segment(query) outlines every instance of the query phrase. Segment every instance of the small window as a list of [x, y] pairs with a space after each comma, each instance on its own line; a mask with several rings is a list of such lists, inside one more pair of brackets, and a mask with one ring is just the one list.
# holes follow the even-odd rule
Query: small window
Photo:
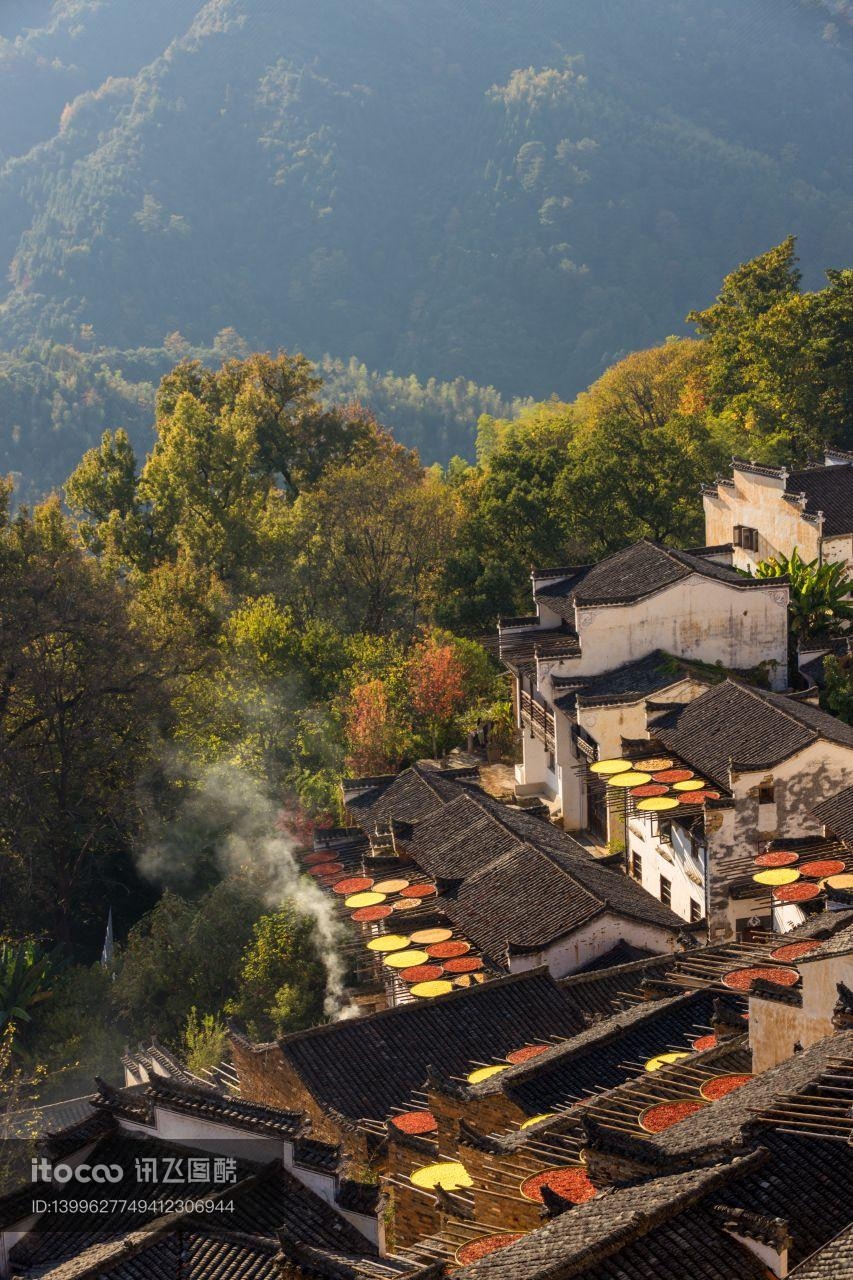
[[658, 819], [658, 837], [661, 843], [672, 844], [672, 823], [670, 819]]
[[549, 751], [547, 755], [547, 766], [549, 771], [553, 773], [555, 770], [555, 755], [553, 751]]
[[746, 550], [758, 552], [758, 530], [754, 528], [744, 526], [740, 528], [741, 540], [739, 544]]
[[631, 874], [634, 879], [642, 882], [642, 857], [637, 851], [632, 851], [631, 858]]
[[663, 905], [667, 907], [671, 907], [671, 898], [672, 882], [661, 874], [660, 879], [660, 900]]
[[758, 790], [758, 801], [760, 805], [773, 805], [775, 802], [775, 786], [773, 782], [769, 782], [760, 784]]
[[690, 902], [690, 923], [693, 924], [698, 923], [702, 918], [703, 914], [701, 904], [691, 897]]
[[739, 525], [735, 525], [733, 529], [732, 541], [734, 546], [742, 546], [742, 541], [743, 527]]

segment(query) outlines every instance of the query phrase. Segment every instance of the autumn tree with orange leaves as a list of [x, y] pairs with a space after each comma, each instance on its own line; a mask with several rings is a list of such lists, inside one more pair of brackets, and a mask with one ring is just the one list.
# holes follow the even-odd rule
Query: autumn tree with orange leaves
[[464, 664], [455, 646], [433, 634], [428, 634], [414, 648], [408, 667], [409, 690], [415, 715], [419, 718], [431, 739], [433, 755], [437, 757], [457, 715], [464, 705], [466, 698]]

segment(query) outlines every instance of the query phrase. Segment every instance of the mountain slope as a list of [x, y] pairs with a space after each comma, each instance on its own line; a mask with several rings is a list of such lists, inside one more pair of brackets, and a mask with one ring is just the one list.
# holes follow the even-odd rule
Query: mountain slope
[[[11, 347], [40, 338], [124, 348], [158, 345], [174, 329], [199, 346], [230, 325], [252, 346], [355, 353], [370, 366], [494, 385], [506, 394], [573, 395], [618, 355], [680, 329], [685, 311], [710, 299], [727, 269], [795, 231], [809, 284], [823, 265], [846, 265], [853, 240], [853, 55], [844, 13], [795, 0], [572, 0], [429, 0], [168, 0], [130, 7], [117, 0], [65, 0], [23, 46], [26, 57], [60, 61], [41, 117], [1, 143], [8, 158], [0, 173], [0, 259], [11, 267], [0, 309], [0, 342]], [[82, 89], [49, 135], [43, 115], [79, 85]]]

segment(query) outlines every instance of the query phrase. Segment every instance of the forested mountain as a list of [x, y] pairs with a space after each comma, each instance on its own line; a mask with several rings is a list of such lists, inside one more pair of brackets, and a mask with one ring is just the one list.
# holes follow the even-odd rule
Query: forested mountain
[[[0, 344], [10, 351], [49, 341], [92, 354], [160, 347], [177, 330], [192, 347], [210, 347], [217, 332], [232, 326], [251, 349], [285, 348], [365, 363], [366, 368], [494, 387], [504, 396], [573, 396], [621, 354], [683, 331], [686, 311], [709, 303], [724, 272], [794, 232], [808, 288], [819, 284], [819, 267], [847, 264], [853, 233], [853, 23], [848, 5], [811, 0], [536, 0], [149, 0], [142, 6], [115, 0], [6, 0], [0, 16], [0, 259], [9, 268], [0, 293]], [[421, 416], [399, 434], [421, 445], [427, 461], [471, 448], [475, 415], [439, 438], [441, 417]], [[47, 461], [29, 474], [50, 483], [54, 438], [23, 442]], [[75, 408], [74, 430], [91, 435], [87, 415]], [[55, 406], [42, 398], [39, 414], [50, 419]], [[3, 444], [12, 433], [4, 408]]]

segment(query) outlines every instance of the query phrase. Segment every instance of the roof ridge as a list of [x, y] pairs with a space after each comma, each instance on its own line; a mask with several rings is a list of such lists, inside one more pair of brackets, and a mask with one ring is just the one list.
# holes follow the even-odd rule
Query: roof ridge
[[799, 727], [809, 732], [814, 740], [820, 736], [819, 732], [805, 720], [795, 716], [786, 706], [780, 706], [778, 701], [784, 698], [784, 694], [778, 694], [772, 691], [760, 689], [756, 686], [729, 677], [725, 683], [729, 683], [745, 690], [766, 704], [772, 707]]
[[546, 964], [516, 973], [508, 973], [490, 982], [468, 988], [462, 988], [432, 999], [427, 1003], [406, 1003], [379, 1010], [357, 1019], [334, 1021], [291, 1033], [257, 1048], [271, 1048], [277, 1046], [284, 1051], [292, 1044], [300, 1043], [312, 1037], [326, 1035], [335, 1031], [346, 1021], [356, 1025], [396, 1017], [401, 1018], [468, 997], [472, 998], [504, 988], [508, 985], [517, 985], [535, 978], [547, 978], [552, 985], [559, 990], [556, 980], [552, 978]]

